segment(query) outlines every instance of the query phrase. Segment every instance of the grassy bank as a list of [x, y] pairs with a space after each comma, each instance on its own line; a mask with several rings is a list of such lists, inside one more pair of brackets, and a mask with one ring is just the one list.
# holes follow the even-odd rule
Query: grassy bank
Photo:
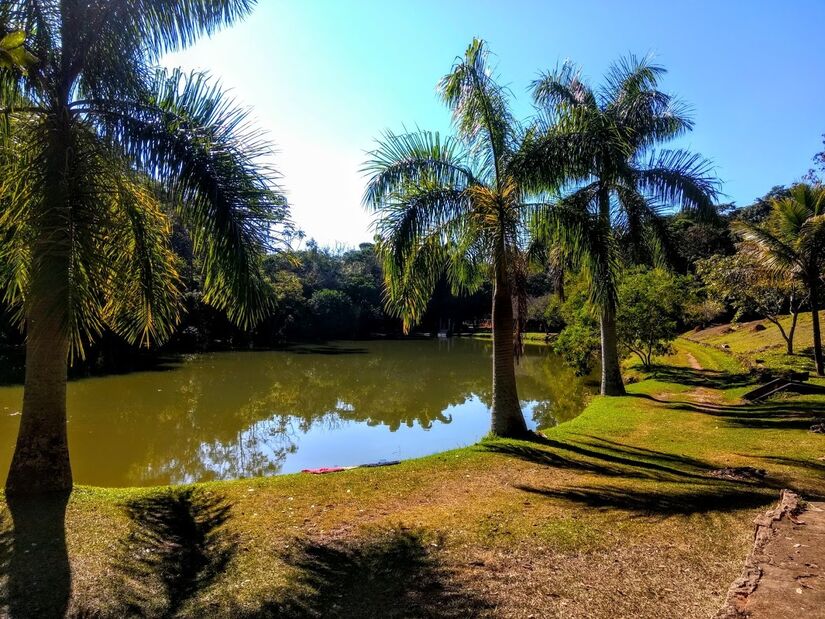
[[[538, 617], [707, 617], [718, 607], [729, 584], [738, 574], [751, 541], [753, 517], [776, 499], [780, 487], [794, 487], [810, 495], [825, 493], [822, 436], [807, 432], [812, 420], [825, 415], [825, 402], [799, 398], [745, 408], [735, 399], [751, 378], [734, 355], [704, 344], [702, 333], [677, 342], [676, 353], [630, 386], [627, 398], [596, 398], [580, 417], [545, 432], [541, 442], [495, 441], [379, 469], [358, 469], [326, 476], [297, 475], [204, 484], [185, 488], [121, 489], [77, 488], [66, 503], [6, 506], [0, 513], [0, 559], [3, 565], [3, 602], [14, 616], [36, 616], [65, 609], [74, 616], [288, 617], [292, 616], [387, 617], [455, 616]], [[715, 469], [748, 465], [769, 471], [764, 481], [731, 481], [710, 475]]]
[[[786, 355], [786, 344], [777, 326], [765, 320], [722, 325], [685, 335], [687, 339], [712, 347], [722, 349], [739, 358], [746, 364], [776, 369], [790, 369], [814, 373], [812, 341], [812, 322], [810, 313], [799, 315], [794, 337], [794, 355]], [[779, 320], [788, 332], [792, 321], [790, 316], [785, 316]]]

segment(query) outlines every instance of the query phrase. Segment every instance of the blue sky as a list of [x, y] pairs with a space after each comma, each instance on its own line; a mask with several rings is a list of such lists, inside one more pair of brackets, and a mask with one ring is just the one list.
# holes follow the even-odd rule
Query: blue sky
[[253, 119], [268, 132], [278, 151], [275, 162], [299, 226], [323, 245], [353, 245], [371, 238], [369, 216], [359, 204], [365, 181], [358, 170], [374, 140], [384, 129], [420, 128], [449, 131], [449, 115], [435, 95], [435, 85], [475, 35], [487, 40], [494, 54], [498, 75], [514, 94], [516, 115], [526, 118], [531, 112], [527, 88], [539, 71], [549, 69], [568, 57], [583, 66], [585, 74], [596, 84], [612, 60], [625, 53], [652, 54], [669, 70], [663, 88], [691, 104], [697, 128], [677, 145], [693, 149], [714, 161], [728, 200], [745, 205], [777, 184], [788, 184], [805, 174], [825, 132], [825, 46], [821, 35], [825, 17], [825, 0], [774, 2], [756, 0], [694, 1], [631, 1], [427, 0], [260, 0], [257, 10], [246, 21], [165, 59], [166, 65], [206, 70], [223, 82], [240, 102], [253, 108]]

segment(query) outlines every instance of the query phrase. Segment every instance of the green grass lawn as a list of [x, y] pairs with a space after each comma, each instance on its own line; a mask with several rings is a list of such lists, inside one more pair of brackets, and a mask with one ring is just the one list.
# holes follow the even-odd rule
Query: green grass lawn
[[[0, 511], [3, 604], [12, 616], [48, 616], [66, 610], [70, 616], [289, 617], [708, 617], [719, 606], [731, 581], [737, 576], [752, 540], [752, 519], [778, 498], [779, 488], [794, 487], [810, 497], [825, 494], [825, 437], [807, 431], [813, 420], [825, 417], [825, 401], [809, 398], [792, 398], [746, 407], [736, 400], [751, 378], [736, 356], [702, 343], [702, 333], [677, 341], [676, 353], [630, 384], [626, 398], [595, 398], [583, 414], [530, 442], [497, 440], [384, 468], [353, 470], [326, 476], [293, 475], [171, 488], [133, 489], [77, 488], [67, 500], [10, 505]], [[768, 470], [765, 480], [729, 481], [710, 475], [715, 468], [749, 466]]]

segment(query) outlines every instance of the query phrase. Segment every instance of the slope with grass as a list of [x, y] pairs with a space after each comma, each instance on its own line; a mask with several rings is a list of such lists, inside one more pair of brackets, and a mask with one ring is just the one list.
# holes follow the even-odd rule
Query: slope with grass
[[[758, 320], [749, 322], [720, 325], [684, 335], [685, 339], [718, 348], [723, 348], [746, 364], [753, 364], [779, 370], [786, 369], [809, 372], [814, 375], [812, 320], [810, 314], [800, 314], [795, 332], [794, 341], [795, 355], [786, 355], [786, 345], [777, 326], [766, 320]], [[787, 333], [790, 327], [791, 316], [782, 316], [780, 320]]]
[[[753, 516], [775, 501], [780, 487], [792, 487], [810, 496], [825, 494], [824, 437], [806, 431], [812, 419], [825, 417], [825, 401], [789, 399], [752, 407], [738, 404], [737, 394], [751, 378], [735, 357], [717, 348], [681, 339], [674, 354], [630, 386], [626, 398], [596, 398], [580, 417], [549, 430], [532, 442], [496, 440], [386, 468], [352, 470], [328, 476], [297, 475], [204, 484], [182, 488], [124, 489], [77, 488], [69, 499], [46, 504], [11, 504], [0, 511], [0, 555], [4, 603], [13, 617], [68, 611], [70, 616], [353, 617], [708, 617], [718, 608], [750, 545]], [[714, 476], [714, 470], [740, 465], [767, 469], [767, 478], [737, 481]]]

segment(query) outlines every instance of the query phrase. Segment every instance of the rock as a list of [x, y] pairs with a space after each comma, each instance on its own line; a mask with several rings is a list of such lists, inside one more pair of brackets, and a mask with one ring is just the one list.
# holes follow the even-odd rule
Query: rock
[[709, 476], [717, 478], [738, 481], [744, 481], [763, 480], [767, 474], [767, 470], [746, 466], [744, 467], [730, 467], [714, 470], [709, 473]]
[[751, 332], [758, 332], [766, 330], [766, 326], [760, 323], [758, 323], [753, 325], [750, 329]]

